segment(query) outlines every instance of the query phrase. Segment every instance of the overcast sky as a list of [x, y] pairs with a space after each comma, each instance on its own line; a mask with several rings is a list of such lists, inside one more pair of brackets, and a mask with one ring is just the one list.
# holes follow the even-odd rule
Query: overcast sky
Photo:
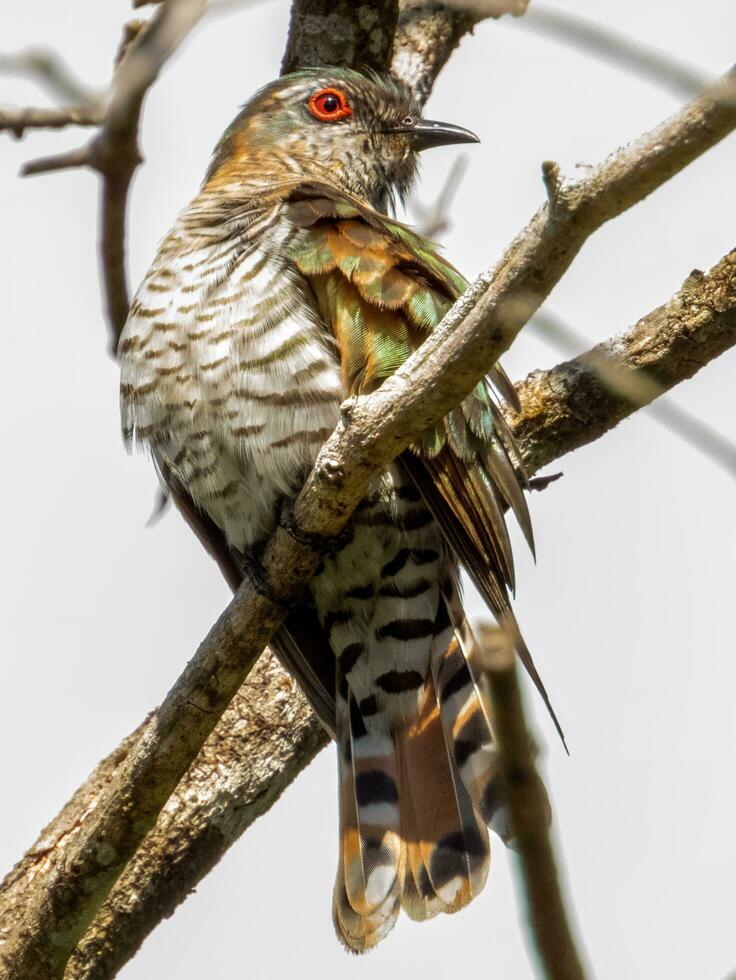
[[[641, 411], [606, 437], [563, 461], [564, 479], [531, 501], [539, 555], [535, 568], [516, 533], [519, 572], [517, 614], [566, 730], [572, 755], [567, 759], [530, 696], [554, 807], [556, 833], [582, 940], [598, 980], [663, 977], [673, 980], [720, 980], [736, 967], [736, 858], [734, 572], [736, 541], [734, 480]], [[146, 459], [126, 457], [119, 434], [117, 368], [107, 354], [95, 258], [96, 180], [82, 170], [19, 181], [17, 171], [27, 158], [74, 147], [84, 133], [33, 134], [19, 143], [0, 135], [0, 251], [3, 357], [0, 396], [6, 457], [0, 489], [3, 667], [0, 689], [0, 776], [4, 792], [0, 869], [7, 870], [96, 764], [162, 698], [229, 597], [218, 572], [174, 513], [147, 531], [156, 482]], [[532, 977], [512, 865], [498, 841], [487, 889], [467, 911], [417, 926], [402, 918], [388, 941], [366, 958], [347, 957], [333, 935], [329, 908], [336, 853], [335, 761], [328, 749], [249, 832], [122, 972], [123, 980], [318, 977], [323, 980], [457, 975], [460, 969], [503, 980]], [[491, 263], [543, 200], [539, 162], [556, 158], [567, 175], [601, 159], [678, 108], [677, 96], [505, 20], [483, 24], [464, 42], [439, 81], [427, 114], [472, 128], [481, 136], [454, 204], [446, 254], [470, 277]], [[142, 137], [147, 163], [137, 176], [131, 206], [130, 269], [137, 283], [179, 209], [196, 190], [217, 137], [252, 91], [278, 73], [289, 4], [275, 1], [206, 21], [174, 60], [147, 100]], [[736, 139], [731, 137], [639, 206], [595, 235], [547, 304], [592, 343], [623, 329], [670, 297], [693, 268], [708, 268], [736, 244]], [[563, 9], [584, 13], [714, 75], [730, 65], [736, 28], [735, 0], [566, 1]], [[25, 0], [2, 5], [0, 39], [7, 52], [37, 43], [55, 47], [93, 84], [106, 83], [127, 0]], [[674, 393], [677, 403], [736, 439], [733, 350]], [[553, 346], [526, 330], [504, 361], [513, 378], [562, 359]], [[427, 154], [420, 198], [431, 202], [457, 152], [451, 147]], [[30, 82], [1, 78], [0, 102], [41, 105], [46, 99]]]

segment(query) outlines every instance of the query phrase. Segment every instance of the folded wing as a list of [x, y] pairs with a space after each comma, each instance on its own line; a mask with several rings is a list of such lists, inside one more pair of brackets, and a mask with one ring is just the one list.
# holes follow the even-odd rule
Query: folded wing
[[[371, 393], [416, 350], [468, 284], [438, 253], [432, 244], [404, 225], [327, 186], [315, 184], [299, 188], [288, 205], [288, 216], [298, 230], [290, 245], [292, 259], [310, 284], [323, 317], [338, 343], [344, 388], [354, 394]], [[518, 408], [515, 390], [500, 366], [496, 365], [463, 402], [400, 458], [400, 464], [422, 494], [454, 554], [464, 566], [500, 624], [513, 634], [520, 658], [541, 695], [562, 738], [562, 732], [542, 682], [516, 624], [507, 595], [515, 586], [513, 558], [504, 515], [508, 508], [514, 513], [533, 552], [534, 545], [530, 519], [523, 490], [528, 485], [520, 455], [500, 409], [502, 399]]]

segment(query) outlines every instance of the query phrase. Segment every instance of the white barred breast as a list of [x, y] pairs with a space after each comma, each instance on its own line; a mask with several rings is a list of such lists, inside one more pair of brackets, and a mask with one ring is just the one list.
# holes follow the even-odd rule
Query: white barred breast
[[125, 441], [147, 443], [160, 470], [171, 472], [225, 533], [229, 543], [242, 552], [273, 530], [277, 500], [298, 490], [319, 449], [336, 424], [343, 392], [335, 348], [315, 309], [307, 284], [283, 255], [294, 230], [276, 208], [238, 227], [231, 221], [203, 228], [200, 221], [192, 228], [191, 211], [182, 218], [162, 244], [157, 257], [136, 296], [120, 342], [122, 419]]

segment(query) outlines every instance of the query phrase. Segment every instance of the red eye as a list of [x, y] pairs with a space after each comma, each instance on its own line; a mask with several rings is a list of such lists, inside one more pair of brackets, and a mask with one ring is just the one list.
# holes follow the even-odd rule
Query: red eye
[[343, 119], [351, 115], [352, 110], [344, 94], [339, 89], [327, 88], [317, 91], [310, 99], [308, 105], [313, 116], [322, 121], [335, 121]]

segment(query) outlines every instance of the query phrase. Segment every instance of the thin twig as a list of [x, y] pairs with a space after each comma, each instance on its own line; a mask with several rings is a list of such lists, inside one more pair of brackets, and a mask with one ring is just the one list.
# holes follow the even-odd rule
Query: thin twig
[[529, 0], [446, 0], [444, 5], [469, 12], [478, 20], [489, 18], [497, 18], [509, 14], [515, 17], [519, 17], [525, 14], [529, 5]]
[[559, 165], [556, 161], [547, 160], [542, 163], [541, 169], [542, 171], [542, 177], [551, 213], [555, 209], [559, 201], [562, 189], [563, 182]]
[[535, 766], [536, 750], [528, 730], [517, 674], [513, 641], [505, 632], [482, 623], [477, 633], [481, 648], [479, 681], [486, 689], [489, 702], [492, 706], [493, 729], [498, 751], [499, 766], [515, 847], [519, 855], [522, 889], [525, 895], [530, 940], [537, 952], [543, 975], [550, 980], [584, 980], [585, 974], [568, 919], [549, 832], [550, 811], [546, 792]]
[[101, 102], [99, 94], [79, 80], [66, 63], [53, 50], [32, 48], [25, 51], [11, 54], [7, 53], [0, 53], [0, 73], [24, 76], [35, 80], [44, 87], [51, 97], [61, 105], [84, 106], [88, 108], [100, 108]]
[[372, 395], [352, 401], [332, 436], [328, 439], [295, 503], [288, 526], [279, 526], [262, 553], [262, 579], [244, 582], [165, 699], [155, 723], [149, 727], [92, 815], [85, 832], [72, 843], [62, 872], [54, 874], [44, 890], [31, 896], [22, 932], [4, 951], [12, 976], [61, 977], [69, 955], [247, 675], [320, 563], [323, 551], [316, 544], [339, 534], [373, 481], [386, 465], [466, 396], [503, 353], [562, 276], [587, 238], [599, 227], [645, 197], [736, 128], [736, 109], [701, 97], [631, 146], [617, 153], [583, 179], [564, 188], [564, 207], [542, 208], [493, 269], [479, 277], [420, 349]]
[[678, 61], [673, 57], [603, 25], [597, 22], [557, 8], [542, 6], [534, 3], [520, 26], [524, 28], [573, 46], [661, 85], [681, 97], [690, 98], [706, 88], [712, 79], [699, 70]]
[[456, 157], [445, 181], [434, 203], [428, 207], [424, 205], [414, 196], [409, 202], [409, 207], [415, 214], [417, 218], [417, 231], [423, 236], [430, 239], [434, 239], [447, 232], [451, 226], [450, 218], [452, 201], [468, 168], [469, 163], [467, 154], [462, 154]]
[[64, 153], [38, 158], [23, 165], [21, 169], [21, 176], [29, 176], [45, 174], [63, 170], [80, 168], [89, 165], [89, 151], [87, 146], [73, 149]]
[[51, 108], [26, 107], [22, 108], [9, 107], [0, 109], [0, 131], [6, 130], [10, 132], [17, 138], [21, 138], [27, 129], [60, 129], [70, 126], [86, 127], [99, 125], [101, 120], [101, 112], [85, 107]]

